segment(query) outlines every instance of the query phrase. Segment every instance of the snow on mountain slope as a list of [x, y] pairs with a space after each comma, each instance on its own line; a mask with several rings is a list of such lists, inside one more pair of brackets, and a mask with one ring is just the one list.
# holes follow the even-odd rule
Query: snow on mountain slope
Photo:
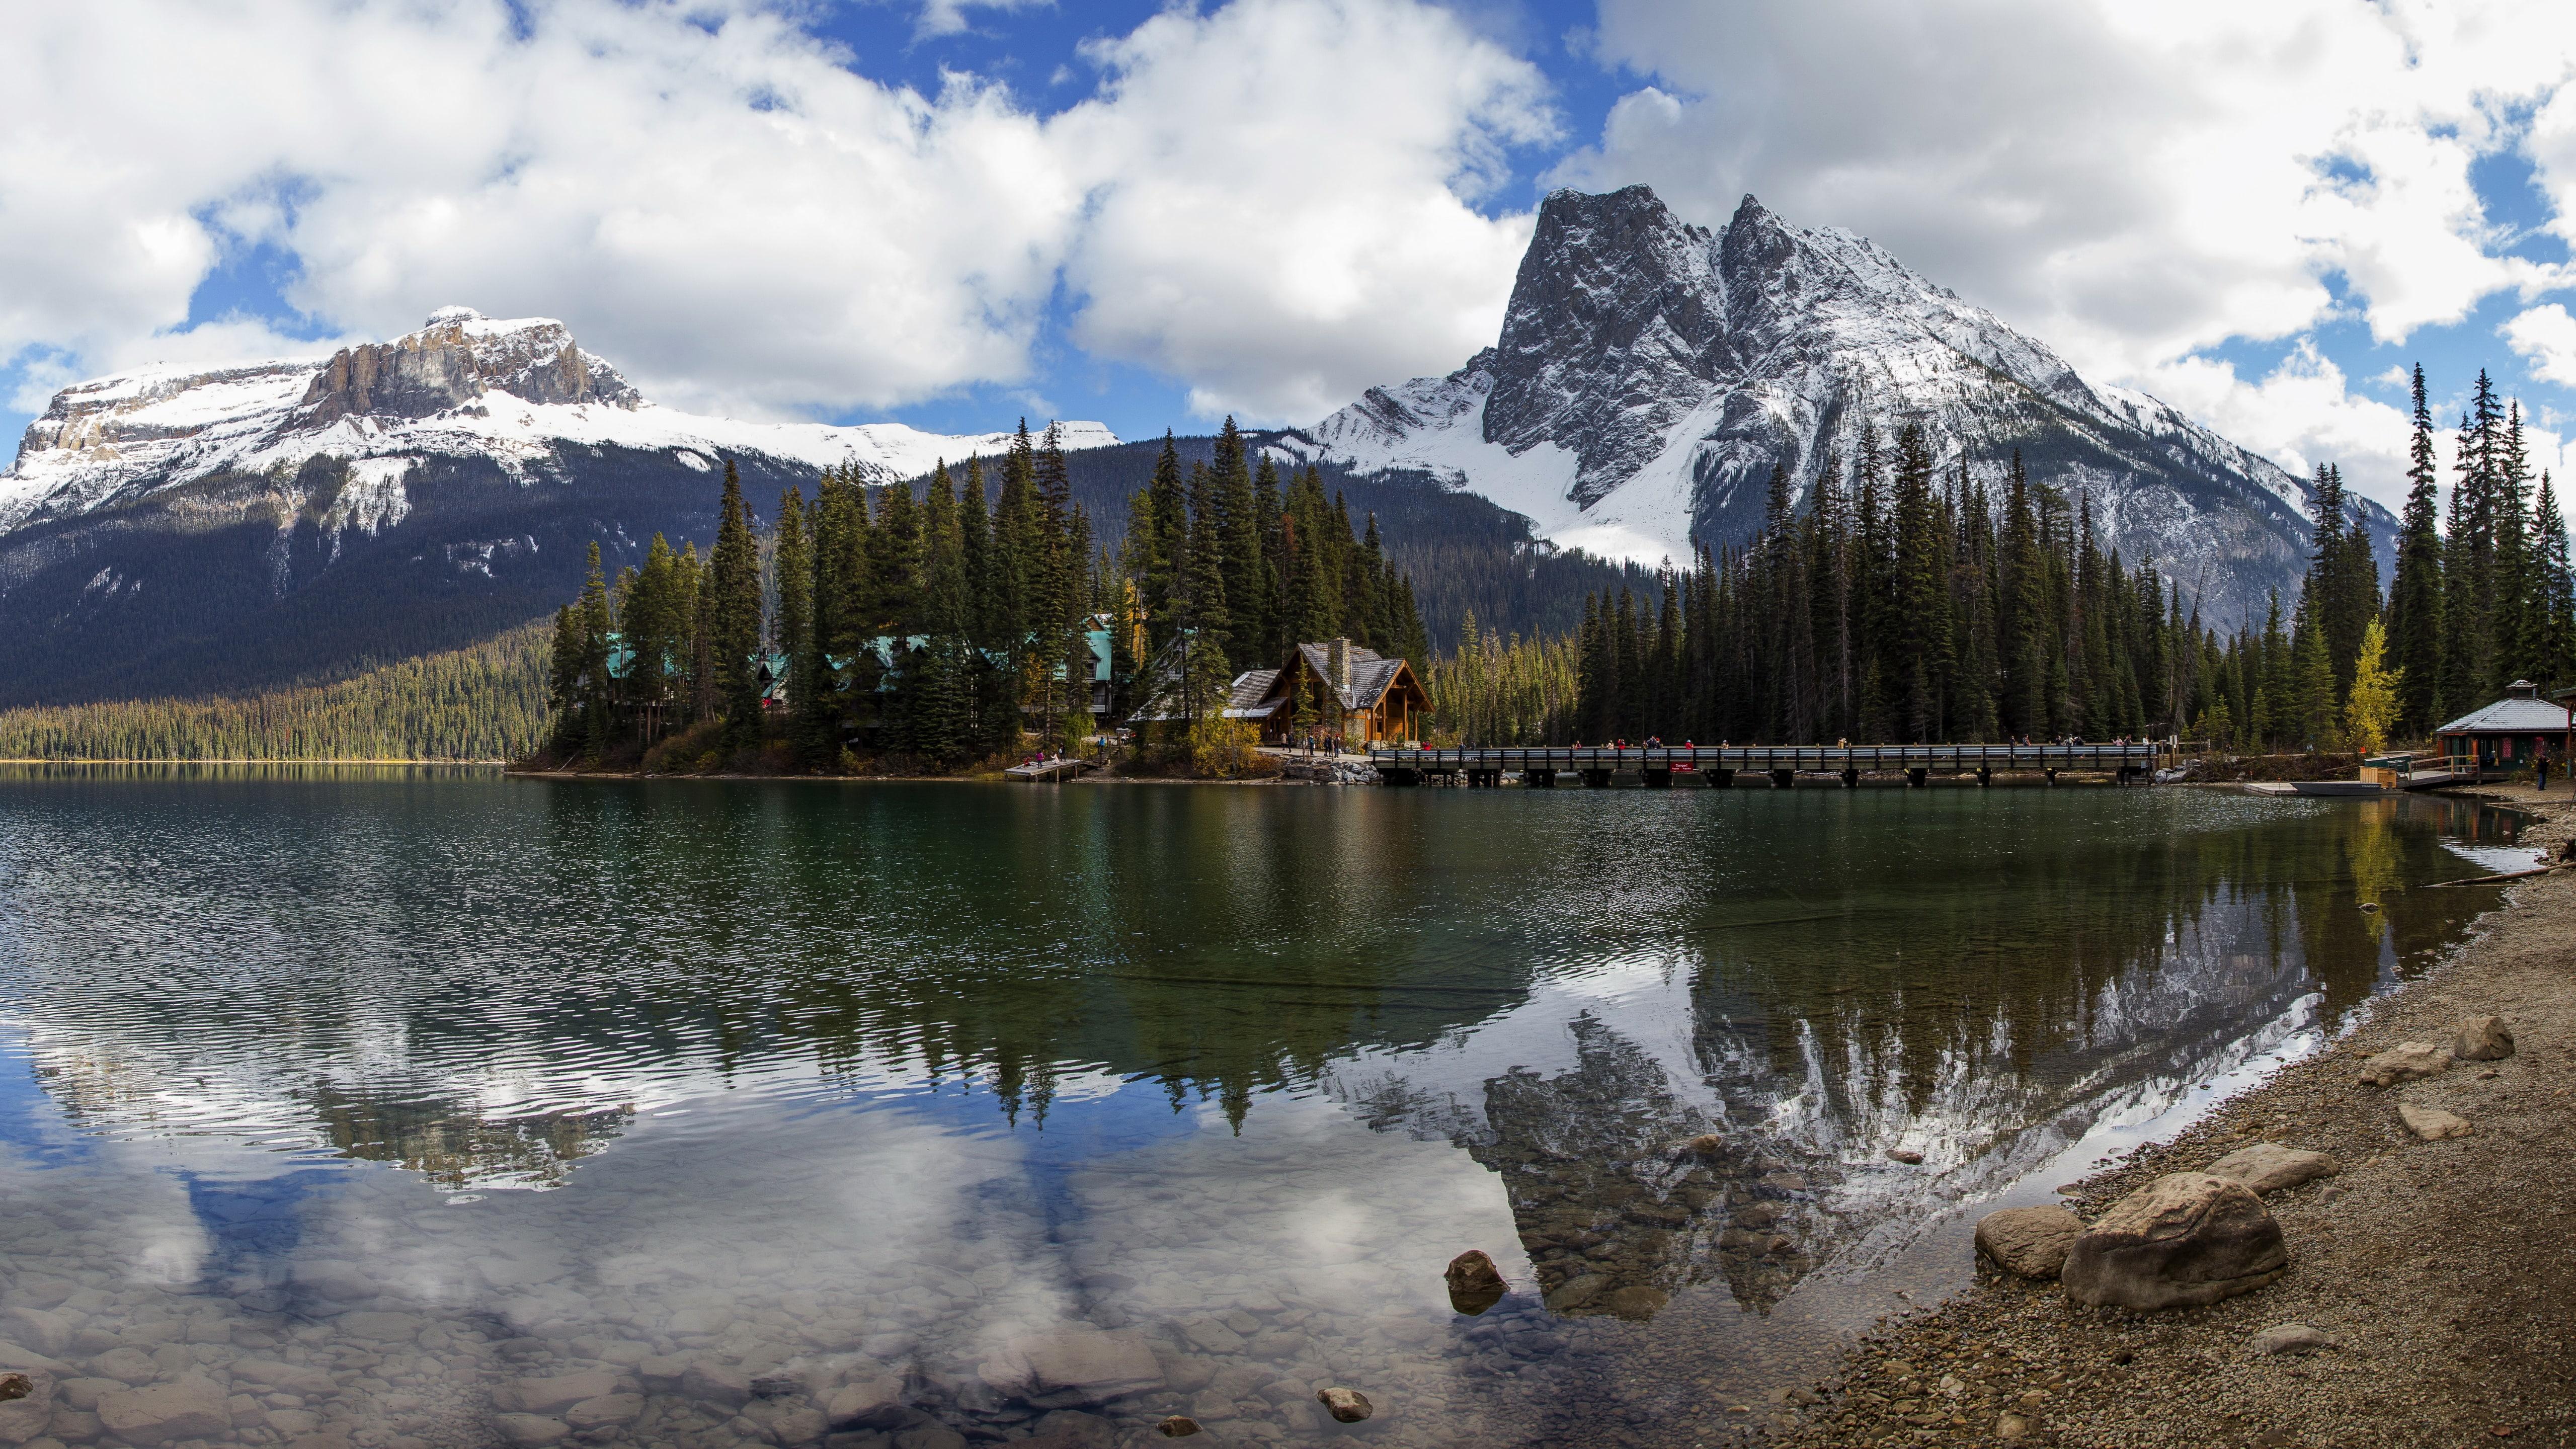
[[[918, 475], [940, 460], [1002, 451], [1011, 435], [946, 436], [899, 425], [769, 424], [689, 414], [648, 403], [611, 365], [580, 349], [562, 323], [549, 319], [493, 320], [463, 307], [433, 313], [421, 329], [391, 342], [346, 349], [330, 358], [261, 362], [214, 368], [150, 367], [65, 388], [26, 433], [13, 468], [0, 476], [0, 532], [33, 520], [74, 516], [223, 473], [264, 474], [322, 457], [347, 460], [380, 491], [432, 458], [481, 458], [524, 483], [553, 472], [562, 449], [613, 446], [672, 454], [691, 467], [713, 468], [723, 456], [749, 454], [816, 469], [854, 463], [874, 483]], [[1098, 423], [1074, 422], [1060, 428], [1066, 448], [1104, 447], [1119, 441]], [[379, 508], [398, 520], [401, 504]]]
[[[2097, 531], [2132, 562], [2148, 556], [2219, 622], [2245, 619], [2271, 587], [2293, 587], [2309, 544], [2309, 485], [2146, 395], [2091, 384], [2045, 346], [1909, 270], [1876, 244], [1846, 231], [1794, 229], [1751, 198], [1717, 231], [1682, 223], [1643, 185], [1600, 196], [1562, 190], [1546, 198], [1497, 343], [1451, 375], [1378, 388], [1284, 444], [1285, 451], [1366, 471], [1419, 471], [1525, 514], [1557, 543], [1636, 560], [1688, 560], [1694, 545], [1739, 543], [1757, 527], [1773, 468], [1784, 464], [1803, 499], [1824, 467], [1858, 456], [1866, 427], [1886, 441], [1907, 421], [1923, 424], [1941, 461], [1999, 481], [2018, 450], [2033, 476], [2089, 503]], [[2367, 504], [2365, 521], [2387, 559], [2395, 518]]]

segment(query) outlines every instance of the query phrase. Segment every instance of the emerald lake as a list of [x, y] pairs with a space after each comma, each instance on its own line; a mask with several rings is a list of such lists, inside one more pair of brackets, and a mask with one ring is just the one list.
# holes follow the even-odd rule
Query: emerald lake
[[[1556, 791], [1117, 785], [571, 783], [466, 771], [17, 767], [0, 774], [0, 1339], [53, 1374], [49, 1409], [0, 1403], [0, 1439], [99, 1440], [101, 1394], [185, 1383], [224, 1421], [185, 1438], [312, 1449], [561, 1443], [934, 1449], [1042, 1435], [1052, 1444], [1130, 1443], [1169, 1413], [1195, 1416], [1209, 1445], [1358, 1439], [1388, 1445], [1703, 1444], [1740, 1432], [1868, 1322], [1965, 1282], [1973, 1216], [2024, 1201], [2328, 1035], [2461, 938], [2494, 891], [2415, 889], [2518, 864], [2511, 817], [2454, 800], [2310, 801], [2178, 788]], [[1453, 1309], [1441, 1270], [1466, 1249], [1490, 1252], [1513, 1291], [1480, 1315]], [[1329, 1383], [1369, 1395], [1368, 1422], [1333, 1424], [1313, 1399]]]

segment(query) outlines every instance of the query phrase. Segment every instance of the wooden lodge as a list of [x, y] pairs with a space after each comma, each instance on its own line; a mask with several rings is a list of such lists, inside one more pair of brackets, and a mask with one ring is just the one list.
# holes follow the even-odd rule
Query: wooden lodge
[[1224, 717], [1257, 723], [1264, 745], [1284, 746], [1305, 733], [1338, 736], [1348, 748], [1413, 742], [1429, 703], [1426, 691], [1406, 660], [1382, 656], [1343, 637], [1328, 642], [1299, 644], [1282, 666], [1240, 674], [1231, 684]]
[[2524, 679], [2510, 685], [2507, 696], [2439, 727], [2437, 736], [2455, 772], [2529, 769], [2542, 752], [2562, 763], [2576, 755], [2576, 691], [2557, 704], [2539, 698], [2536, 686]]

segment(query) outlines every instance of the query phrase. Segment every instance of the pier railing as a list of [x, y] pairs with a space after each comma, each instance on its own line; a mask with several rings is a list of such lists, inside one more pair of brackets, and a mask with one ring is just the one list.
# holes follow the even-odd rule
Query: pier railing
[[1901, 771], [1917, 781], [1929, 773], [2055, 772], [2104, 772], [2125, 780], [2151, 772], [2173, 747], [2169, 741], [2032, 745], [1636, 746], [1417, 748], [1371, 750], [1370, 763], [1387, 783], [1410, 783], [1426, 776], [1467, 776], [1475, 783], [1497, 782], [1503, 772], [1519, 772], [1532, 784], [1549, 784], [1557, 774], [1571, 774], [1599, 784], [1616, 774], [1635, 773], [1665, 784], [1675, 772], [1726, 778], [1743, 772], [1780, 777], [1819, 773], [1855, 778], [1859, 773]]

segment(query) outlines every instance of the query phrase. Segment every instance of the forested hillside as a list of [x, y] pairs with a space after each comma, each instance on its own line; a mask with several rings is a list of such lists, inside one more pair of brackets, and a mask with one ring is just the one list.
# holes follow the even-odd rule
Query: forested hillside
[[1409, 580], [1387, 558], [1374, 519], [1361, 529], [1313, 471], [1286, 476], [1228, 424], [1207, 461], [1184, 465], [1172, 439], [1158, 445], [1153, 467], [1119, 510], [1126, 523], [1116, 547], [1103, 545], [1053, 427], [1036, 440], [1023, 429], [989, 475], [981, 457], [937, 468], [923, 484], [874, 487], [849, 470], [826, 471], [811, 503], [790, 487], [764, 539], [736, 477], [727, 473], [714, 548], [704, 557], [654, 536], [643, 564], [609, 576], [595, 545], [583, 595], [557, 613], [549, 674], [555, 713], [546, 759], [558, 763], [641, 763], [645, 769], [707, 768], [757, 751], [769, 767], [953, 769], [1027, 743], [1077, 750], [1102, 728], [1143, 714], [1165, 737], [1217, 725], [1227, 687], [1239, 672], [1277, 663], [1300, 643], [1338, 638], [1428, 664], [1429, 650]]
[[[1648, 587], [1654, 575], [1647, 568], [1614, 564], [1535, 540], [1528, 520], [1472, 493], [1450, 490], [1420, 472], [1352, 474], [1329, 464], [1312, 469], [1328, 496], [1339, 497], [1357, 529], [1374, 516], [1389, 562], [1411, 579], [1426, 630], [1445, 649], [1470, 613], [1485, 627], [1529, 636], [1567, 631], [1579, 624], [1585, 596], [1607, 589]], [[1071, 500], [1093, 519], [1096, 543], [1122, 548], [1130, 497], [1149, 485], [1166, 440], [1152, 439], [1064, 454]], [[1170, 438], [1180, 465], [1215, 464], [1220, 441], [1218, 435]], [[1246, 430], [1240, 434], [1247, 452], [1259, 459], [1283, 434]]]
[[1857, 743], [2177, 735], [2250, 750], [2378, 749], [2389, 739], [2415, 740], [2526, 679], [2548, 690], [2576, 683], [2576, 572], [2552, 477], [2532, 468], [2519, 408], [2499, 398], [2483, 373], [2456, 435], [2447, 508], [2422, 371], [2415, 377], [2411, 484], [2388, 593], [2362, 507], [2331, 464], [2316, 470], [2310, 563], [2294, 596], [2275, 595], [2242, 629], [2213, 628], [2150, 563], [2103, 548], [2086, 503], [2029, 478], [2016, 455], [2000, 497], [1965, 470], [1943, 477], [1919, 428], [1908, 425], [1886, 450], [1869, 434], [1851, 470], [1822, 477], [1809, 508], [1794, 509], [1786, 471], [1775, 473], [1763, 527], [1748, 548], [1702, 559], [1648, 591], [1596, 595], [1572, 635], [1507, 641], [1480, 631], [1428, 677], [1440, 726], [1475, 743], [1597, 742], [1616, 737], [1806, 743], [1847, 738]]
[[99, 703], [0, 710], [0, 760], [429, 760], [496, 761], [527, 752], [543, 735], [545, 711], [546, 632], [541, 625], [528, 625], [472, 647], [407, 660], [328, 685], [268, 692], [248, 697]]

